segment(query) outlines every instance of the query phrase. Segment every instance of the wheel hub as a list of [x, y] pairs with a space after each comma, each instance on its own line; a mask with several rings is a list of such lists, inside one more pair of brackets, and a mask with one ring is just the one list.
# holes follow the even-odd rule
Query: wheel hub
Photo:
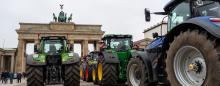
[[140, 80], [141, 77], [140, 70], [136, 70], [135, 72], [135, 76], [137, 80]]
[[174, 58], [174, 67], [173, 65], [175, 75], [180, 84], [184, 86], [201, 86], [206, 78], [206, 74], [207, 70], [206, 67], [206, 63], [203, 54], [196, 48], [192, 46], [182, 46], [177, 52]]
[[198, 73], [202, 72], [202, 63], [200, 61], [196, 61], [193, 63], [189, 64], [188, 68], [189, 70], [190, 71], [194, 71], [192, 72]]

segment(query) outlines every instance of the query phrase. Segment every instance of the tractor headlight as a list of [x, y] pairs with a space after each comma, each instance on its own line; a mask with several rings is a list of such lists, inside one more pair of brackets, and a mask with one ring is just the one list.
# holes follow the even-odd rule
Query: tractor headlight
[[45, 62], [45, 59], [43, 59], [42, 62]]
[[34, 59], [38, 58], [39, 55], [38, 54], [34, 54], [33, 56], [33, 60]]
[[73, 57], [74, 56], [73, 53], [68, 53], [69, 58], [70, 57]]

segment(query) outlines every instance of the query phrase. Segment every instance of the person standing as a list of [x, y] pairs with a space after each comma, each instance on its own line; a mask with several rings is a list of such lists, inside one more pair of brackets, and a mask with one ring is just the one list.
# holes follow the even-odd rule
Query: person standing
[[10, 80], [10, 84], [13, 84], [14, 73], [10, 72], [9, 75]]
[[5, 71], [4, 74], [4, 80], [5, 84], [7, 84], [9, 72]]
[[21, 73], [17, 73], [17, 82], [20, 83], [21, 83], [21, 79], [22, 75]]
[[1, 77], [2, 83], [4, 83], [5, 79], [4, 75], [5, 77], [5, 72], [2, 72]]

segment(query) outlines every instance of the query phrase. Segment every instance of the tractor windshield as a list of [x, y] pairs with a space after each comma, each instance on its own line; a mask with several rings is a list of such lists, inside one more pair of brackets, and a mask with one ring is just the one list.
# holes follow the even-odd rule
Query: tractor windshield
[[44, 43], [44, 52], [47, 53], [54, 53], [61, 52], [64, 48], [63, 44], [66, 44], [64, 42], [66, 41], [62, 40], [45, 40]]
[[114, 38], [110, 40], [110, 48], [114, 49], [118, 51], [122, 51], [131, 49], [131, 39], [129, 38]]
[[220, 17], [220, 6], [219, 2], [209, 1], [201, 1], [198, 3], [199, 2], [195, 2], [196, 6], [197, 6], [196, 9], [196, 14], [199, 16], [209, 16]]

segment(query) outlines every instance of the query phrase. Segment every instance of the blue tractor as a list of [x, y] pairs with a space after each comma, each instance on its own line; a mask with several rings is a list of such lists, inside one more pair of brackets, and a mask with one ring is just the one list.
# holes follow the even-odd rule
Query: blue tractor
[[154, 33], [154, 40], [142, 51], [136, 51], [132, 53], [133, 59], [132, 57], [127, 67], [128, 86], [132, 86], [219, 86], [220, 74], [220, 0], [171, 0], [165, 7], [163, 12], [156, 12], [152, 13], [148, 10], [145, 10], [146, 21], [150, 21], [150, 14], [156, 14], [166, 15], [168, 20], [168, 24], [167, 25], [168, 31], [166, 35], [160, 36]]

